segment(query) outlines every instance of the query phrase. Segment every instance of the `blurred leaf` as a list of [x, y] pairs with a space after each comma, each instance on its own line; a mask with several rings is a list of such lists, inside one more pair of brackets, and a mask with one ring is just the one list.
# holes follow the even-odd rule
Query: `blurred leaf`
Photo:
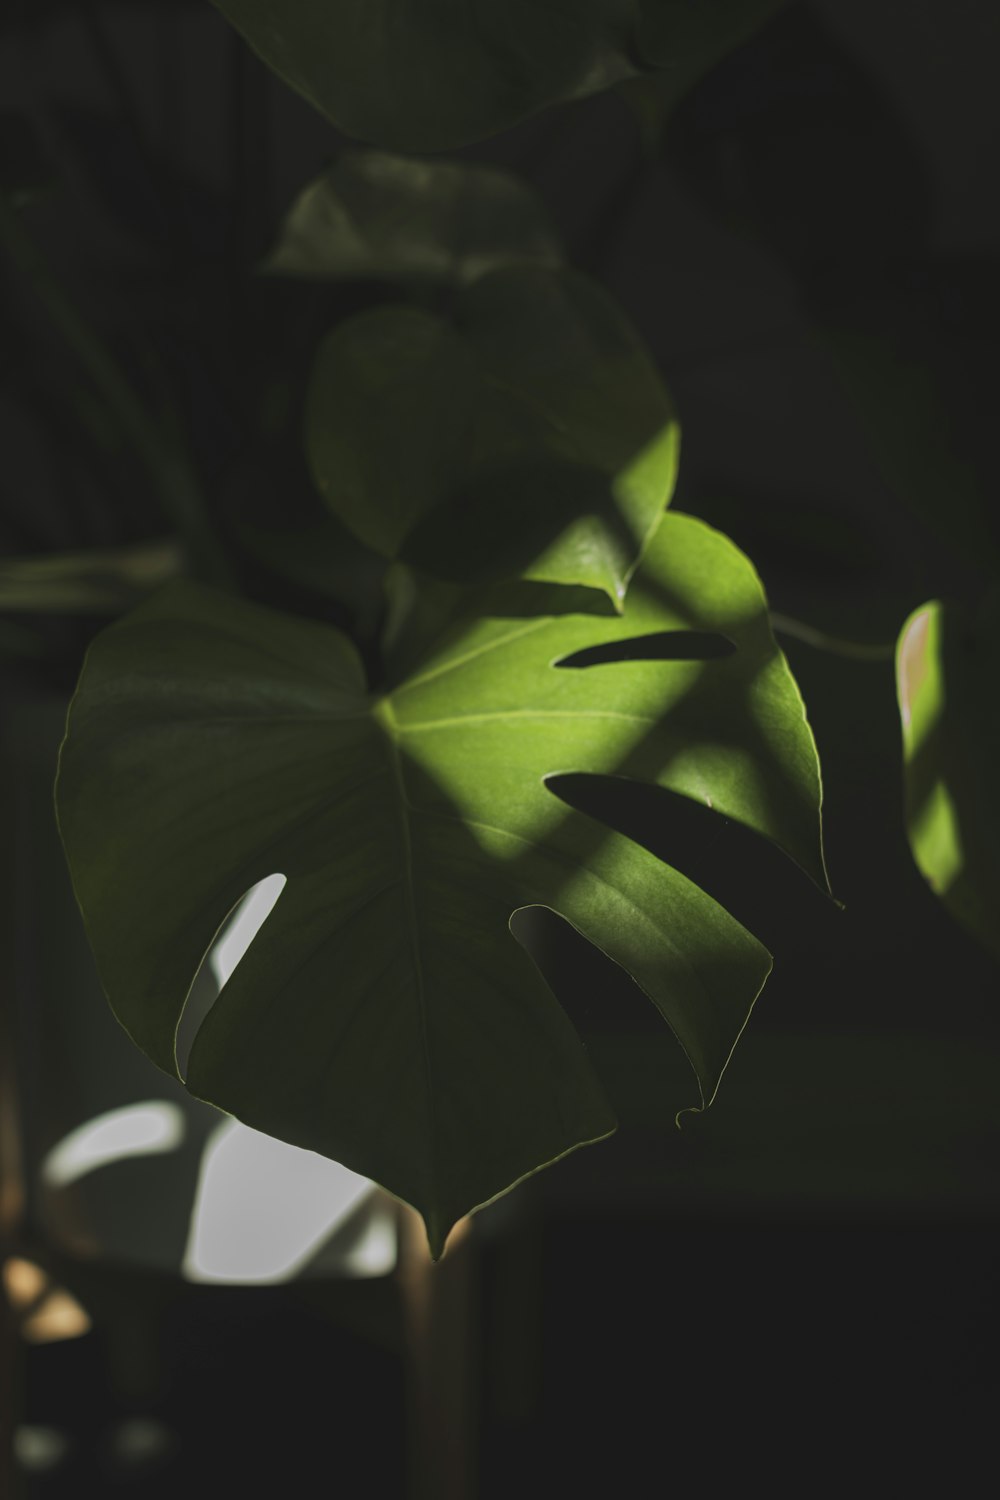
[[[471, 618], [439, 642], [416, 672], [379, 697], [368, 694], [354, 647], [339, 632], [185, 584], [167, 590], [103, 633], [90, 651], [69, 717], [57, 785], [60, 828], [103, 981], [119, 1020], [159, 1067], [176, 1074], [175, 1034], [193, 977], [215, 934], [248, 888], [278, 870], [288, 879], [276, 906], [198, 1032], [190, 1056], [187, 1087], [248, 1123], [369, 1175], [422, 1212], [435, 1256], [455, 1220], [568, 1151], [614, 1130], [615, 1119], [574, 1029], [507, 925], [517, 907], [549, 905], [632, 974], [670, 1024], [696, 1074], [702, 1106], [709, 1103], [771, 963], [762, 947], [703, 891], [629, 839], [566, 805], [545, 781], [568, 769], [635, 778], [679, 791], [775, 840], [823, 884], [818, 763], [796, 686], [768, 628], [766, 600], [750, 564], [726, 539], [689, 517], [665, 515], [622, 617]], [[724, 634], [735, 649], [722, 660], [629, 660], [573, 669], [558, 664], [584, 648], [664, 631]]]
[[649, 7], [642, 33], [643, 50], [652, 70], [620, 84], [622, 95], [635, 113], [648, 148], [655, 148], [677, 104], [724, 55], [738, 46], [785, 5], [788, 0], [720, 0], [695, 6], [684, 0], [661, 0], [661, 4]]
[[953, 916], [1000, 959], [1000, 792], [996, 773], [1000, 758], [1000, 704], [996, 691], [1000, 675], [1000, 591], [994, 592], [976, 619], [958, 605], [933, 600], [913, 613], [900, 634], [897, 655], [897, 689], [902, 723], [906, 825], [913, 855], [922, 874]]
[[287, 216], [277, 242], [260, 267], [264, 272], [320, 279], [374, 279], [409, 282], [469, 283], [487, 272], [515, 264], [558, 265], [563, 257], [542, 205], [530, 186], [512, 174], [486, 166], [454, 162], [422, 161], [374, 151], [345, 151], [332, 168], [304, 188]]
[[173, 540], [160, 540], [124, 548], [0, 560], [0, 609], [42, 613], [117, 614], [132, 607], [154, 589], [181, 573], [183, 566], [181, 551]]
[[462, 292], [455, 325], [420, 310], [390, 307], [362, 315], [338, 327], [320, 348], [307, 400], [307, 449], [316, 483], [335, 513], [369, 546], [388, 557], [402, 556], [433, 575], [465, 583], [519, 574], [531, 579], [603, 589], [618, 608], [640, 554], [674, 488], [679, 437], [668, 396], [632, 328], [598, 286], [576, 273], [523, 269], [493, 273]]
[[[993, 256], [946, 253], [932, 243], [938, 207], [926, 153], [884, 79], [855, 54], [815, 6], [796, 5], [713, 71], [677, 109], [664, 140], [665, 159], [689, 193], [731, 231], [751, 236], [789, 271], [813, 326], [818, 355], [832, 368], [867, 438], [880, 475], [916, 521], [896, 549], [900, 557], [926, 536], [934, 581], [902, 579], [903, 611], [940, 586], [941, 559], [955, 559], [963, 566], [996, 563], [1000, 533], [979, 479], [993, 458], [985, 443], [970, 416], [991, 386], [997, 326], [997, 269]], [[890, 621], [895, 635], [900, 611]]]
[[731, 42], [739, 39], [766, 8], [765, 0], [546, 0], [483, 0], [475, 7], [462, 0], [318, 0], [212, 0], [266, 63], [350, 136], [399, 150], [442, 151], [478, 140], [530, 116], [546, 105], [596, 92], [650, 68], [672, 68], [694, 77]]
[[665, 159], [695, 200], [732, 229], [751, 234], [792, 270], [811, 304], [834, 316], [845, 299], [853, 300], [892, 270], [924, 245], [933, 210], [928, 171], [910, 131], [887, 90], [841, 40], [816, 6], [786, 5], [772, 23], [718, 65], [686, 97], [672, 117], [663, 141]]

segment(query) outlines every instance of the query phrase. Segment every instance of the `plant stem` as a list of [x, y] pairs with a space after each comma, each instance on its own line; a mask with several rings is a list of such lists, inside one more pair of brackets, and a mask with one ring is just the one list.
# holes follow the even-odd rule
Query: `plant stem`
[[402, 1210], [400, 1264], [397, 1273], [402, 1299], [408, 1366], [408, 1450], [407, 1500], [473, 1500], [477, 1492], [478, 1428], [476, 1377], [481, 1332], [476, 1311], [479, 1294], [479, 1268], [474, 1234], [467, 1219], [457, 1226], [443, 1260], [435, 1265], [430, 1261], [424, 1224], [413, 1210]]
[[0, 194], [0, 237], [16, 267], [28, 278], [51, 321], [104, 398], [127, 441], [148, 472], [156, 488], [165, 515], [176, 530], [195, 572], [223, 587], [233, 587], [232, 569], [210, 527], [198, 477], [186, 455], [167, 441], [104, 343], [81, 315], [49, 267], [11, 204]]
[[819, 650], [851, 659], [875, 662], [894, 660], [896, 643], [861, 643], [834, 636], [785, 615], [772, 612], [770, 616], [771, 624], [775, 633], [795, 638]]

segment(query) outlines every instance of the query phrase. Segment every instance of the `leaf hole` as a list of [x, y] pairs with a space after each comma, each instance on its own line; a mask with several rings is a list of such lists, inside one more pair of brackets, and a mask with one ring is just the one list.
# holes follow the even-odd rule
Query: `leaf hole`
[[724, 659], [733, 655], [737, 649], [735, 643], [721, 633], [689, 630], [675, 630], [658, 632], [600, 644], [584, 648], [561, 659], [554, 664], [560, 668], [584, 668], [596, 665], [635, 660], [681, 661], [707, 661]]
[[[677, 1101], [691, 1099], [693, 1090], [691, 1068], [671, 1029], [652, 1001], [626, 970], [551, 907], [525, 907], [514, 913], [510, 922], [512, 934], [531, 957], [577, 1033], [606, 1092], [621, 1129], [639, 1122], [651, 1092], [656, 1099], [660, 1127], [669, 1127], [675, 1118]], [[643, 1083], [636, 1093], [637, 1060]]]
[[593, 1033], [610, 1029], [661, 1037], [666, 1023], [630, 975], [559, 913], [549, 907], [533, 906], [518, 909], [510, 919], [510, 930], [534, 962], [584, 1041]]
[[273, 872], [248, 889], [219, 929], [193, 980], [178, 1027], [175, 1045], [178, 1066], [182, 1077], [186, 1076], [189, 1057], [195, 1037], [210, 1012], [223, 988], [230, 979], [274, 907], [286, 883], [286, 876]]
[[830, 941], [826, 924], [834, 912], [829, 899], [778, 845], [734, 819], [677, 791], [630, 778], [627, 774], [607, 775], [573, 772], [546, 777], [545, 787], [564, 804], [635, 842], [678, 871], [713, 898], [772, 951], [808, 940], [818, 945]]
[[130, 1157], [169, 1153], [181, 1147], [185, 1133], [185, 1118], [179, 1107], [169, 1100], [149, 1100], [107, 1111], [85, 1122], [63, 1137], [44, 1159], [41, 1170], [42, 1181], [48, 1188], [61, 1190], [94, 1170]]
[[363, 1278], [390, 1274], [396, 1263], [396, 1211], [390, 1200], [370, 1181], [337, 1162], [252, 1129], [234, 1118], [218, 1124], [204, 1149], [183, 1263], [183, 1274], [188, 1281], [262, 1285], [285, 1282], [303, 1273], [310, 1264], [324, 1274]]

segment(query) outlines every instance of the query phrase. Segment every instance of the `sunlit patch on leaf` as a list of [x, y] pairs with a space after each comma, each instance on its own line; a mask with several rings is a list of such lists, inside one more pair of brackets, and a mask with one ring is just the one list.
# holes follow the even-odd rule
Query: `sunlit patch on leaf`
[[928, 605], [915, 612], [908, 621], [900, 635], [897, 662], [898, 696], [907, 757], [912, 758], [933, 729], [939, 723], [944, 704], [938, 656], [940, 631], [940, 605]]
[[317, 487], [339, 519], [376, 553], [404, 560], [444, 580], [478, 583], [517, 578], [603, 590], [620, 611], [630, 579], [675, 485], [680, 438], [669, 397], [635, 331], [597, 284], [576, 273], [522, 268], [484, 276], [460, 296], [453, 322], [410, 307], [383, 307], [342, 323], [320, 346], [309, 388], [305, 422], [308, 459]]
[[541, 202], [527, 183], [505, 171], [472, 163], [422, 160], [375, 151], [345, 150], [331, 169], [305, 187], [291, 208], [276, 243], [259, 268], [266, 273], [322, 280], [368, 279], [417, 284], [466, 284], [493, 270], [519, 265], [557, 266], [563, 257]]
[[1000, 896], [1000, 870], [992, 831], [1000, 817], [995, 770], [1000, 751], [1000, 706], [992, 686], [1000, 677], [1000, 594], [987, 597], [976, 618], [958, 606], [934, 600], [914, 612], [901, 630], [897, 651], [897, 692], [901, 719], [906, 827], [915, 862], [928, 883], [955, 918], [1000, 958], [1000, 939], [996, 917]]
[[964, 867], [964, 858], [956, 809], [946, 784], [940, 780], [935, 782], [926, 799], [911, 817], [909, 833], [912, 846], [931, 887], [940, 895], [945, 896], [956, 883]]

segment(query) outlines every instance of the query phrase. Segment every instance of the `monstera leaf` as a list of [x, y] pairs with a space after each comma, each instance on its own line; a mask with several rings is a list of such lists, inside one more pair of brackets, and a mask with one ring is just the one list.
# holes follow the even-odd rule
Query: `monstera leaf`
[[1000, 810], [996, 773], [1000, 750], [1000, 712], [994, 687], [1000, 674], [1000, 591], [994, 591], [977, 618], [958, 605], [932, 601], [914, 612], [901, 631], [897, 653], [897, 689], [902, 721], [906, 825], [911, 848], [920, 872], [954, 917], [1000, 959], [1000, 861], [997, 850]]
[[473, 6], [466, 0], [212, 0], [265, 62], [348, 134], [381, 146], [414, 151], [446, 150], [480, 139], [531, 115], [545, 105], [592, 93], [651, 68], [669, 68], [677, 79], [696, 80], [711, 63], [776, 8], [776, 0], [546, 0], [484, 0]]
[[437, 576], [461, 581], [512, 576], [603, 590], [619, 609], [633, 570], [673, 491], [680, 437], [669, 398], [636, 333], [600, 287], [581, 274], [524, 267], [486, 275], [462, 292], [454, 323], [410, 307], [385, 307], [359, 315], [336, 328], [319, 350], [307, 397], [306, 442], [313, 478], [337, 516], [367, 545], [388, 558], [401, 557]]
[[[674, 1032], [695, 1073], [701, 1105], [709, 1103], [771, 964], [765, 949], [703, 891], [631, 840], [571, 809], [552, 790], [564, 771], [640, 778], [697, 799], [773, 838], [821, 882], [818, 764], [799, 694], [770, 632], [761, 586], [745, 558], [719, 534], [687, 516], [665, 516], [621, 618], [574, 614], [524, 618], [470, 614], [405, 679], [370, 693], [352, 643], [330, 627], [280, 615], [183, 582], [172, 585], [101, 635], [92, 646], [69, 717], [57, 785], [59, 822], [79, 901], [111, 1005], [136, 1042], [166, 1072], [176, 1073], [175, 1036], [193, 975], [244, 892], [269, 874], [287, 877], [277, 904], [196, 1034], [187, 1070], [187, 1088], [259, 1129], [343, 1162], [419, 1208], [437, 1256], [453, 1223], [544, 1164], [615, 1129], [615, 1117], [574, 1029], [508, 925], [519, 907], [553, 908], [635, 977]], [[649, 651], [651, 642], [684, 659], [589, 662], [592, 647], [614, 643], [623, 658]]]
[[557, 267], [563, 256], [542, 204], [528, 184], [509, 172], [470, 163], [416, 160], [383, 152], [347, 150], [329, 170], [306, 186], [293, 204], [274, 247], [260, 267], [266, 273], [323, 280], [374, 279], [422, 284], [466, 284], [490, 271], [521, 263]]

